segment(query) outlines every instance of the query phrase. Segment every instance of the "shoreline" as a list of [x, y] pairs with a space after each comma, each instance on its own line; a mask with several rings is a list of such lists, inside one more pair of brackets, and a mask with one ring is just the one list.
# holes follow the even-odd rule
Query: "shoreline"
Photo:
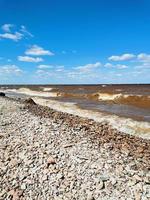
[[[14, 91], [21, 95], [25, 95], [25, 96], [21, 98], [26, 98], [30, 97], [38, 104], [45, 106], [47, 106], [58, 111], [65, 112], [72, 114], [77, 115], [80, 117], [85, 117], [91, 119], [92, 119], [97, 122], [107, 121], [108, 123], [112, 125], [113, 128], [117, 128], [119, 131], [127, 133], [127, 134], [136, 135], [145, 139], [150, 139], [150, 122], [142, 120], [136, 120], [139, 116], [132, 117], [126, 116], [124, 115], [126, 114], [118, 114], [118, 115], [112, 112], [108, 111], [108, 107], [107, 109], [102, 111], [98, 110], [86, 109], [83, 107], [79, 105], [81, 104], [70, 102], [62, 102], [58, 100], [50, 99], [48, 99], [48, 96], [53, 96], [50, 91], [48, 92], [36, 91], [25, 88], [22, 88]], [[43, 90], [45, 89], [44, 87]]]
[[[89, 119], [68, 113], [63, 112], [59, 111], [56, 110], [46, 106], [38, 105], [26, 104], [25, 107], [28, 111], [37, 116], [38, 116], [51, 119], [59, 120], [62, 122], [60, 123], [66, 122], [69, 127], [72, 128], [76, 128], [80, 130], [82, 130], [82, 129], [88, 134], [92, 132], [91, 136], [94, 140], [98, 139], [100, 144], [108, 143], [112, 143], [111, 148], [116, 148], [119, 150], [123, 150], [123, 149], [128, 152], [132, 149], [131, 155], [135, 155], [135, 156], [139, 157], [143, 156], [139, 153], [142, 152], [142, 154], [148, 158], [149, 155], [150, 157], [150, 140], [148, 139], [144, 139], [137, 136], [133, 136], [129, 134], [119, 131], [111, 126], [108, 122], [97, 122], [91, 119]], [[92, 134], [94, 130], [95, 134]], [[123, 146], [121, 145], [124, 144]]]
[[[69, 128], [74, 128], [78, 130], [82, 130], [82, 129], [87, 133], [92, 132], [91, 137], [95, 140], [100, 139], [99, 143], [103, 144], [108, 143], [112, 143], [111, 149], [115, 148], [119, 150], [127, 151], [128, 152], [132, 149], [131, 155], [133, 156], [142, 157], [141, 152], [147, 159], [150, 155], [150, 139], [148, 138], [144, 138], [140, 137], [137, 135], [131, 135], [131, 134], [120, 131], [116, 128], [115, 128], [108, 122], [104, 120], [105, 121], [96, 121], [92, 119], [74, 114], [65, 112], [51, 108], [47, 106], [36, 103], [35, 105], [31, 103], [32, 104], [24, 102], [29, 99], [27, 98], [23, 100], [6, 97], [2, 97], [2, 98], [19, 103], [19, 104], [23, 104], [23, 109], [27, 110], [30, 113], [36, 116], [44, 118], [47, 118], [51, 120], [62, 121], [59, 123], [61, 123], [65, 122]], [[122, 146], [121, 142], [125, 144]], [[93, 134], [93, 130], [94, 132], [96, 134]], [[33, 100], [36, 98], [32, 98]], [[138, 151], [139, 148], [139, 153]]]
[[133, 135], [146, 139], [150, 139], [150, 123], [148, 122], [140, 121], [132, 120], [134, 119], [119, 116], [112, 113], [112, 114], [104, 112], [99, 112], [90, 110], [82, 109], [75, 104], [71, 103], [55, 101], [56, 100], [51, 100], [43, 99], [39, 97], [32, 97], [33, 100], [38, 104], [42, 106], [46, 106], [50, 108], [51, 109], [57, 110], [58, 112], [62, 112], [79, 116], [80, 117], [87, 118], [95, 121], [96, 122], [101, 122], [105, 121], [111, 125], [111, 126], [119, 131], [123, 132], [127, 134]]
[[150, 162], [149, 158], [150, 154], [150, 140], [143, 139], [133, 136], [125, 134], [114, 129], [105, 122], [99, 123], [89, 119], [57, 111], [46, 107], [12, 99], [5, 97], [0, 97], [0, 188], [0, 199], [14, 199], [23, 200], [30, 199], [34, 200], [38, 199], [47, 200], [47, 199], [62, 200], [78, 199], [87, 200], [95, 199], [102, 200], [124, 199], [139, 200], [137, 199], [147, 200], [150, 195], [149, 191], [150, 185], [150, 175], [149, 170]]

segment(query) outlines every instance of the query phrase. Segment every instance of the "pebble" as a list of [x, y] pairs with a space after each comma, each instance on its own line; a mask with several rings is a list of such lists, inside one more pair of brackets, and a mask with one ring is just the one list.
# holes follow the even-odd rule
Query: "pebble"
[[120, 150], [122, 143], [127, 141], [126, 136], [120, 134], [115, 130], [112, 131], [106, 122], [101, 125], [89, 120], [59, 112], [51, 110], [47, 111], [47, 108], [39, 107], [33, 104], [28, 112], [25, 105], [19, 102], [0, 98], [0, 165], [1, 169], [0, 174], [0, 199], [26, 200], [35, 199], [40, 199], [45, 200], [50, 199], [54, 199], [74, 200], [78, 199], [85, 200], [111, 200], [118, 199], [122, 200], [126, 199], [131, 200], [148, 200], [150, 196], [149, 188], [148, 161], [145, 156], [145, 151], [149, 151], [144, 149], [145, 141], [141, 140], [134, 144], [138, 144], [140, 153], [143, 157], [138, 158], [138, 154], [133, 154], [135, 149], [129, 150], [127, 143], [123, 148], [123, 152]]
[[102, 175], [98, 178], [100, 178], [100, 180], [104, 181], [108, 181], [109, 179], [109, 177], [104, 175]]
[[102, 189], [105, 187], [104, 181], [100, 181], [97, 187], [97, 189], [101, 190]]
[[52, 164], [52, 165], [57, 163], [56, 162], [54, 159], [55, 158], [49, 157], [47, 161], [47, 164], [48, 166]]
[[26, 189], [26, 183], [24, 183], [21, 185], [21, 189], [24, 190]]

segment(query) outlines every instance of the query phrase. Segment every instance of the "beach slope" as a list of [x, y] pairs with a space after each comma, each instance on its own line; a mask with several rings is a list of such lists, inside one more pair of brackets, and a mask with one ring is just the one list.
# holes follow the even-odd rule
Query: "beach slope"
[[103, 200], [125, 199], [148, 200], [150, 197], [150, 173], [149, 169], [150, 163], [150, 140], [148, 140], [125, 134], [114, 129], [108, 124], [104, 122], [99, 123], [91, 120], [65, 113], [56, 111], [49, 108], [37, 105], [30, 101], [25, 103], [9, 99], [10, 98], [0, 97], [0, 199], [26, 200], [29, 199], [35, 200], [40, 199], [44, 200], [51, 199], [58, 200], [62, 199], [66, 200], [75, 199], [90, 200], [94, 199]]

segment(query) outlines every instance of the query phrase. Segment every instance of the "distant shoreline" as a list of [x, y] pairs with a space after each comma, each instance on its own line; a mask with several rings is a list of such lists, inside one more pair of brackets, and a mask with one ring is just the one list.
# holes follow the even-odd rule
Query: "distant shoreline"
[[2, 86], [92, 86], [105, 85], [109, 85], [107, 86], [111, 85], [113, 86], [124, 85], [150, 85], [150, 83], [121, 83], [115, 84], [107, 83], [93, 84], [42, 84], [38, 83], [36, 84], [32, 84], [28, 83], [30, 84], [0, 84], [0, 88]]

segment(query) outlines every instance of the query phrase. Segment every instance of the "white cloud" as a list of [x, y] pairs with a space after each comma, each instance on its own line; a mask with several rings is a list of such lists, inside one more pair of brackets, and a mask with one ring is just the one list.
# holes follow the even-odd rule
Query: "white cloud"
[[36, 71], [36, 74], [41, 74], [45, 73], [45, 71], [40, 69]]
[[67, 73], [67, 76], [70, 78], [75, 78], [80, 76], [81, 74], [82, 73], [78, 72], [71, 71]]
[[150, 67], [150, 62], [143, 62], [143, 66], [146, 67]]
[[150, 69], [150, 63], [142, 63], [141, 65], [137, 65], [133, 68], [136, 69], [141, 69], [145, 70], [146, 69]]
[[14, 65], [2, 65], [4, 66], [0, 66], [0, 75], [19, 75], [23, 73], [23, 72], [18, 66]]
[[110, 63], [107, 63], [103, 66], [106, 67], [113, 67], [114, 65]]
[[138, 76], [142, 74], [144, 72], [140, 71], [134, 71], [132, 72], [133, 76]]
[[54, 76], [54, 73], [49, 71], [46, 71], [42, 69], [39, 69], [35, 72], [36, 76], [36, 77], [43, 78], [47, 78], [51, 76]]
[[134, 54], [123, 54], [119, 56], [115, 55], [112, 56], [108, 58], [108, 60], [115, 61], [125, 61], [133, 59], [135, 56]]
[[63, 70], [65, 75], [69, 78], [73, 79], [77, 79], [75, 78], [83, 80], [89, 78], [93, 78], [97, 77], [97, 71], [94, 71], [103, 65], [99, 62], [95, 62], [97, 63], [87, 64], [82, 66], [78, 66], [73, 68], [70, 70]]
[[4, 39], [9, 39], [17, 42], [18, 41], [22, 39], [23, 38], [23, 34], [19, 33], [20, 32], [17, 32], [13, 33], [8, 33], [0, 34], [0, 40], [1, 38]]
[[[42, 71], [46, 70], [50, 69], [54, 69], [52, 70], [56, 72], [60, 72], [64, 71], [64, 66], [52, 65], [46, 65], [42, 64], [44, 65], [38, 65], [37, 68], [42, 70]], [[45, 71], [45, 72], [46, 72], [47, 71]]]
[[46, 55], [52, 56], [55, 54], [48, 50], [45, 50], [41, 47], [37, 45], [33, 45], [30, 49], [26, 50], [25, 54], [28, 55], [38, 56], [41, 55], [39, 56]]
[[56, 70], [57, 72], [61, 72], [64, 71], [64, 66], [56, 66]]
[[29, 35], [30, 37], [34, 37], [33, 34], [30, 33], [24, 25], [21, 25], [21, 27], [20, 31], [24, 33], [25, 34]]
[[116, 76], [121, 77], [123, 75], [119, 73], [117, 74], [116, 75]]
[[24, 25], [23, 24], [20, 28], [20, 30], [13, 32], [11, 30], [12, 26], [13, 27], [15, 26], [12, 24], [4, 24], [3, 26], [2, 24], [2, 28], [1, 26], [2, 30], [6, 33], [1, 33], [0, 35], [0, 39], [9, 39], [17, 42], [17, 41], [21, 40], [21, 39], [26, 37], [27, 36], [33, 37], [33, 35], [28, 31]]
[[74, 69], [78, 70], [82, 72], [89, 72], [94, 69], [99, 67], [103, 65], [99, 62], [97, 62], [93, 64], [89, 64], [82, 66], [75, 67]]
[[139, 61], [147, 63], [150, 63], [150, 54], [142, 53], [138, 55], [137, 58]]
[[33, 62], [37, 63], [38, 62], [42, 62], [43, 60], [43, 59], [38, 57], [36, 58], [28, 56], [18, 56], [18, 60], [20, 61], [27, 62]]
[[105, 67], [112, 68], [121, 69], [125, 69], [129, 67], [127, 65], [117, 64], [115, 65], [110, 63], [106, 63], [104, 66]]
[[3, 24], [5, 25], [1, 25], [3, 26], [1, 27], [3, 31], [8, 32], [12, 31], [10, 29], [15, 26], [12, 24]]
[[36, 67], [39, 69], [50, 69], [54, 67], [51, 65], [40, 65]]
[[129, 67], [126, 65], [118, 64], [115, 66], [119, 69], [125, 69]]

